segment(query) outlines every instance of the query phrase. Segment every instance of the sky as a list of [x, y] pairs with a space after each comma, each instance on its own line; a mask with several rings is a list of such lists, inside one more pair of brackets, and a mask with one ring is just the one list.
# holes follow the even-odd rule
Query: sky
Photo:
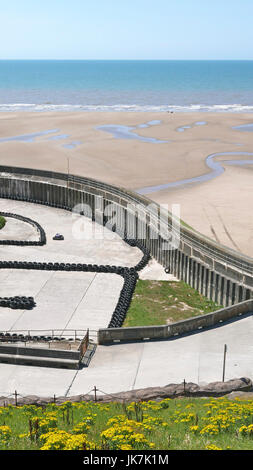
[[180, 60], [225, 59], [253, 59], [253, 30], [252, 26], [253, 10], [253, 0], [82, 0], [0, 0], [0, 59], [90, 59], [115, 60], [176, 59]]

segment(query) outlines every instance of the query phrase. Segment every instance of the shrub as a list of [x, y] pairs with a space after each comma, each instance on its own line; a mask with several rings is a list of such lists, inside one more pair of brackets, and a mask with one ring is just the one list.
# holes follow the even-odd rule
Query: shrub
[[6, 222], [5, 218], [1, 216], [0, 217], [0, 229], [1, 229], [5, 226]]

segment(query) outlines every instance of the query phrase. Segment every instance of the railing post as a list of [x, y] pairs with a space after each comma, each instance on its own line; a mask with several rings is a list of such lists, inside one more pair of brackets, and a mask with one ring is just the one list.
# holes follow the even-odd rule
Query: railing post
[[15, 398], [15, 405], [17, 408], [18, 404], [18, 397], [17, 399], [18, 395], [16, 389], [14, 394]]
[[227, 350], [227, 346], [225, 343], [224, 347], [224, 351], [223, 366], [223, 373], [222, 380], [224, 383], [225, 379], [225, 375], [226, 359]]

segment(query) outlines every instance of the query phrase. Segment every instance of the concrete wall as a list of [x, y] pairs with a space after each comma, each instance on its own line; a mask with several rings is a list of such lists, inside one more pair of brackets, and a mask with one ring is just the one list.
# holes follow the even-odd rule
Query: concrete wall
[[[171, 227], [171, 216], [162, 212], [157, 204], [130, 191], [87, 178], [64, 174], [23, 168], [0, 166], [0, 197], [40, 203], [69, 210], [79, 203], [88, 204], [92, 209], [92, 218], [99, 223], [104, 223], [103, 210], [110, 202], [116, 204], [121, 210], [117, 216], [117, 231], [124, 233], [126, 221], [133, 238], [138, 237], [150, 251], [152, 256], [178, 278], [186, 282], [205, 296], [221, 305], [228, 306], [253, 298], [253, 259], [221, 245], [183, 225], [181, 226], [180, 241], [178, 249], [170, 250], [163, 250], [163, 243], [167, 243], [164, 234]], [[136, 205], [141, 213], [141, 219], [137, 218]], [[160, 218], [160, 224], [159, 229], [157, 222], [158, 214]], [[84, 210], [84, 215], [90, 216], [89, 212]], [[151, 203], [152, 210], [146, 210]]]
[[151, 339], [151, 340], [158, 339], [166, 339], [196, 331], [201, 329], [208, 328], [228, 320], [233, 319], [244, 314], [251, 313], [253, 312], [253, 300], [249, 300], [227, 308], [203, 315], [198, 316], [167, 325], [144, 327], [118, 328], [112, 329], [100, 329], [98, 333], [98, 344], [109, 344], [115, 342], [124, 342], [144, 340]]
[[79, 351], [73, 351], [47, 348], [32, 346], [18, 346], [14, 344], [6, 344], [0, 343], [0, 362], [2, 363], [26, 365], [33, 366], [61, 368], [75, 369], [75, 370], [79, 368], [81, 359]]

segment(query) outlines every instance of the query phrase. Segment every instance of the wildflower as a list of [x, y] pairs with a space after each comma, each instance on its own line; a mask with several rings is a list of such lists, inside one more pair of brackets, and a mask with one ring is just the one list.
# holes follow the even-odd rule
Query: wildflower
[[214, 445], [208, 445], [204, 448], [207, 450], [222, 450], [222, 448], [220, 448]]
[[11, 428], [9, 426], [3, 425], [4, 426], [0, 426], [0, 444], [2, 445], [6, 445], [10, 438], [12, 433]]
[[219, 427], [211, 424], [210, 424], [206, 426], [200, 431], [201, 436], [202, 435], [208, 434], [213, 435], [217, 435], [219, 432]]
[[194, 425], [190, 427], [190, 431], [195, 433], [199, 430], [199, 426], [198, 425]]
[[0, 440], [4, 440], [2, 441], [8, 440], [11, 436], [11, 428], [9, 426], [3, 425], [4, 426], [0, 426]]
[[29, 433], [23, 433], [24, 434], [20, 434], [18, 437], [21, 439], [28, 437], [29, 437]]
[[[124, 415], [120, 415], [110, 419], [107, 424], [111, 427], [101, 432], [102, 440], [106, 442], [110, 449], [122, 449], [122, 445], [130, 445], [132, 449], [140, 448], [143, 449], [148, 449], [153, 447], [153, 443], [149, 443], [142, 431], [148, 431], [153, 428], [148, 424], [143, 422], [143, 423], [128, 419]], [[146, 417], [145, 420], [149, 420], [156, 422], [157, 419], [160, 423], [159, 418]]]

